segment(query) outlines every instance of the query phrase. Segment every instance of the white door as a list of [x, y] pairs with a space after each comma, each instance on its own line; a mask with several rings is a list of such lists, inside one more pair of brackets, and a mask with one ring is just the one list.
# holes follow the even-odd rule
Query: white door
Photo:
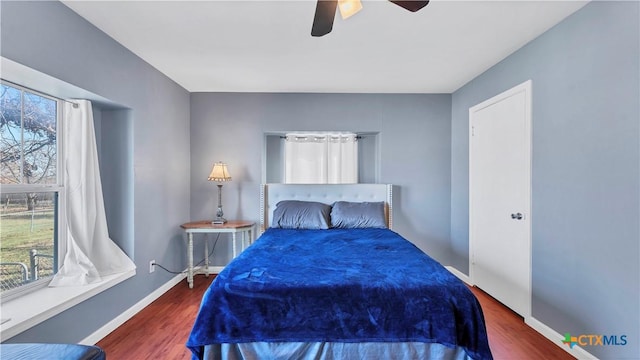
[[531, 315], [531, 215], [530, 207], [531, 179], [531, 82], [530, 80], [469, 109], [470, 129], [470, 228], [470, 277], [474, 284], [525, 318]]

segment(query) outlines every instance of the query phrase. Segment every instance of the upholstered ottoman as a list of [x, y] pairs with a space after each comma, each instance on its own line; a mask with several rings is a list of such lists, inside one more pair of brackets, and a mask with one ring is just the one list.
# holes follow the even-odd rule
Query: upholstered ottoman
[[72, 344], [55, 344], [33, 343], [23, 343], [19, 344], [0, 344], [0, 359], [3, 360], [105, 360], [106, 356], [103, 350], [96, 346], [92, 346]]

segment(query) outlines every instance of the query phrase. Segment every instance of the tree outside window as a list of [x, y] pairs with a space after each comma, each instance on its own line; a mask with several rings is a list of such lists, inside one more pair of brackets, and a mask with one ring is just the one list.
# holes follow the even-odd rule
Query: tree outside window
[[2, 82], [0, 89], [0, 226], [0, 289], [3, 294], [8, 291], [53, 275], [56, 268], [58, 195], [61, 188], [58, 177], [58, 136], [59, 100]]

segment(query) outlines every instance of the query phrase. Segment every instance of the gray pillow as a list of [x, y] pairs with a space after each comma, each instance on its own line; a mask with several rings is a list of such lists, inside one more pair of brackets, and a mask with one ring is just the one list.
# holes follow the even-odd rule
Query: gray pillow
[[337, 228], [387, 228], [384, 207], [384, 202], [352, 202], [340, 201], [333, 204], [330, 216], [331, 218], [331, 226]]
[[271, 226], [275, 228], [296, 229], [328, 229], [330, 224], [329, 216], [332, 208], [329, 205], [317, 202], [290, 200], [285, 200], [277, 203], [276, 208], [273, 213], [273, 217]]

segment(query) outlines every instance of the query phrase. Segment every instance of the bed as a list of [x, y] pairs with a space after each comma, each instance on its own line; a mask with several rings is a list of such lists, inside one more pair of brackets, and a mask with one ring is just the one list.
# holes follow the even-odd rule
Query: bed
[[196, 359], [491, 359], [482, 309], [474, 296], [466, 286], [437, 262], [391, 229], [393, 222], [392, 186], [383, 184], [301, 185], [268, 184], [263, 186], [261, 193], [261, 236], [222, 270], [205, 293], [187, 345]]

